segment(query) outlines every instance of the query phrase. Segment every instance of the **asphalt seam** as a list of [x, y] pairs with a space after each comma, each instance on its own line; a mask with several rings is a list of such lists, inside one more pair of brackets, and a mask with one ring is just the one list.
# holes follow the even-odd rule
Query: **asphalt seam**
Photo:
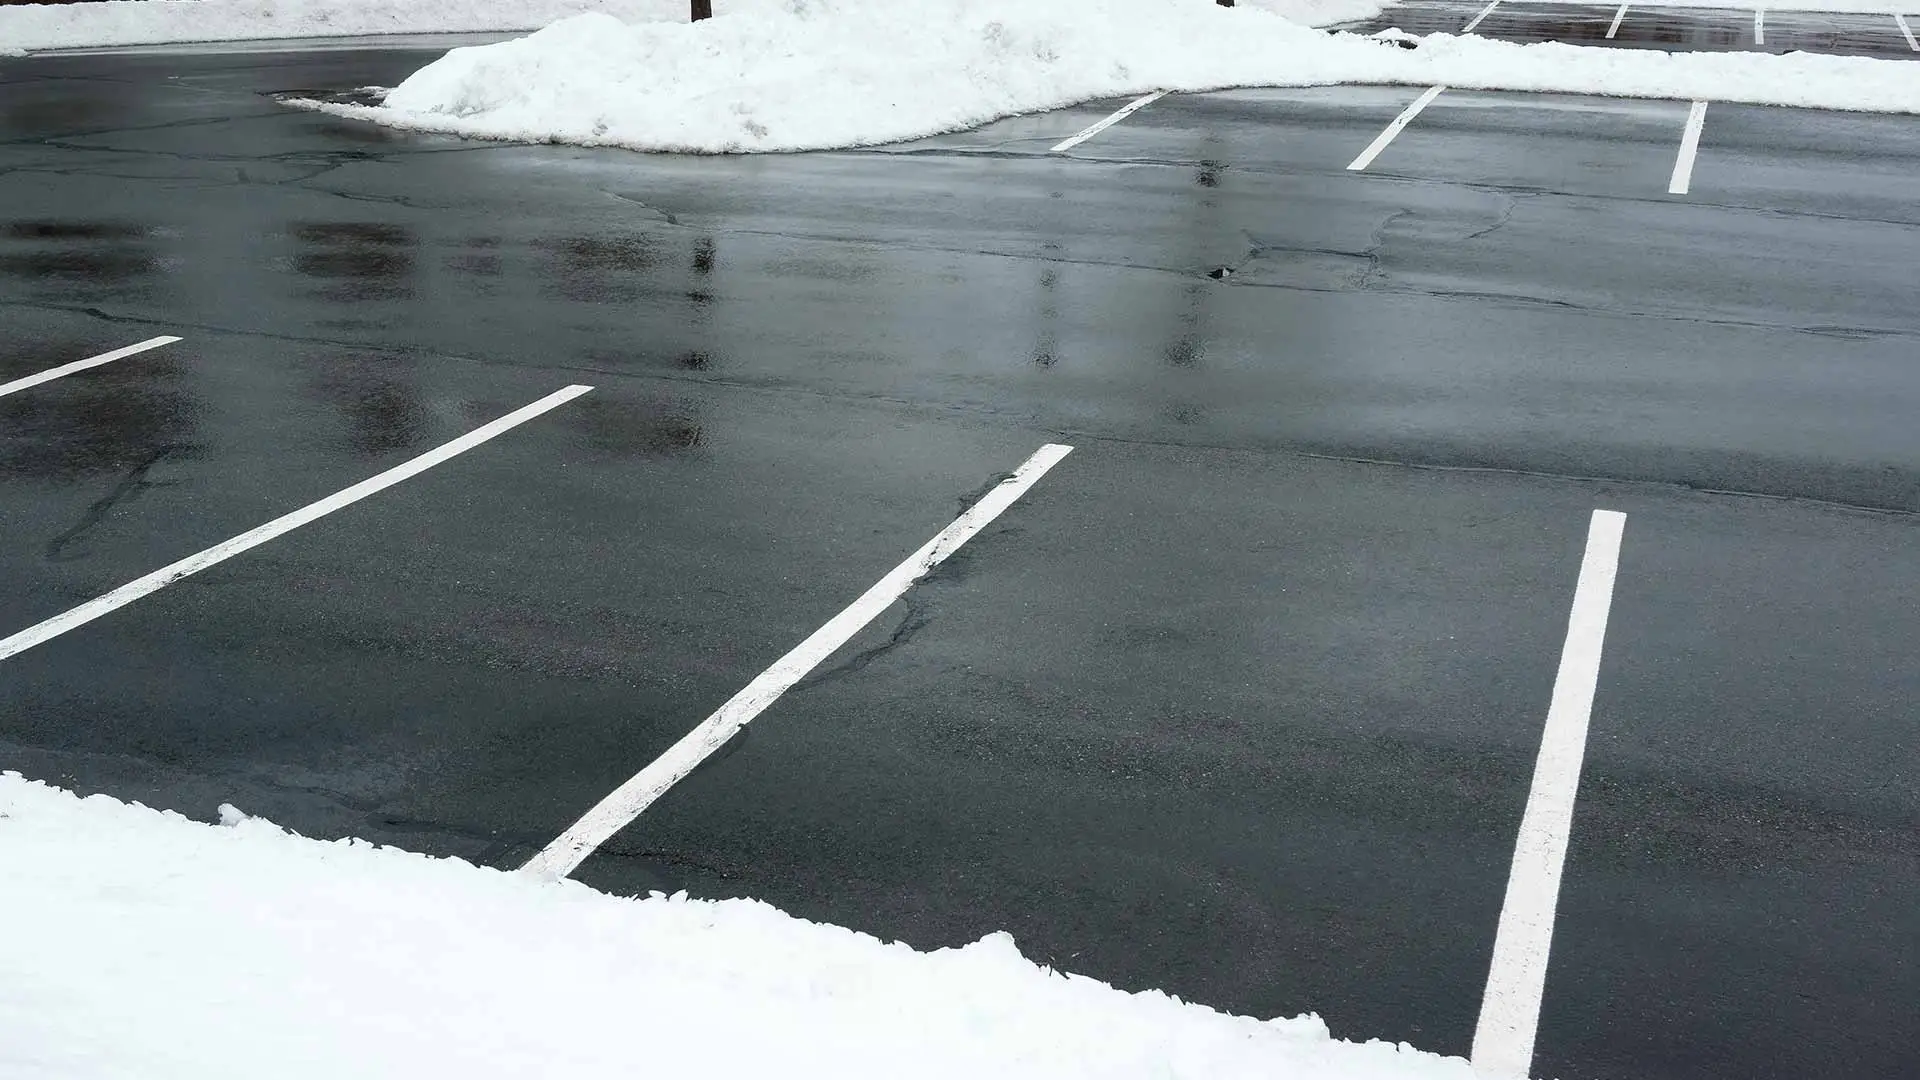
[[[1448, 187], [1513, 198], [1548, 197], [1634, 205], [1671, 206], [1673, 201], [1662, 192], [1643, 195], [1561, 191], [1529, 185], [1446, 179], [1370, 169], [1358, 177], [1343, 168], [1273, 168], [1257, 162], [1229, 163], [1233, 171], [1252, 175], [1303, 178], [1369, 180]], [[1920, 230], [1920, 221], [1828, 213], [1812, 210], [1761, 206], [1696, 198], [1688, 205], [1703, 208], [1776, 217], [1849, 222]], [[857, 151], [864, 156], [879, 158], [905, 158], [940, 157], [958, 160], [984, 157], [999, 160], [1045, 160], [1049, 154], [931, 149], [910, 151]], [[1099, 164], [1189, 169], [1223, 164], [1200, 159], [1185, 160], [1144, 157], [1105, 157], [1077, 154], [1068, 160], [1078, 165]], [[1826, 151], [1808, 150], [1812, 156], [1823, 156]], [[1828, 110], [1798, 110], [1821, 114]], [[1739, 151], [1742, 147], [1718, 147]], [[825, 151], [821, 153], [843, 153], [847, 151]]]
[[1107, 443], [1233, 453], [1253, 453], [1285, 456], [1308, 460], [1454, 474], [1495, 476], [1651, 488], [1694, 494], [1752, 499], [1805, 505], [1886, 517], [1920, 519], [1920, 510], [1852, 503], [1807, 496], [1720, 488], [1677, 481], [1567, 473], [1496, 466], [1479, 466], [1395, 460], [1270, 446], [1244, 446], [1198, 441], [1163, 440], [1104, 434], [1075, 429], [1059, 429], [1057, 435], [1084, 443]]

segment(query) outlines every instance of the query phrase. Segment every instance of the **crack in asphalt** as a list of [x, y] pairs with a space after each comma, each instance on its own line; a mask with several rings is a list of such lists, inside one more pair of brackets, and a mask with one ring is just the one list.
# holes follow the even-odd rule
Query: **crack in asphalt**
[[[924, 603], [913, 599], [911, 590], [900, 602], [905, 608], [901, 620], [887, 639], [879, 644], [856, 653], [832, 667], [818, 669], [795, 684], [788, 693], [798, 693], [859, 672], [877, 660], [909, 644], [919, 632], [931, 623], [931, 617], [924, 609]], [[926, 583], [924, 579], [915, 586]]]
[[641, 208], [650, 212], [655, 215], [654, 219], [672, 226], [680, 226], [681, 222], [677, 216], [671, 212], [643, 201], [639, 199], [606, 189], [599, 189], [601, 193], [615, 199]]
[[410, 196], [396, 195], [377, 195], [369, 193], [355, 193], [307, 185], [305, 177], [295, 180], [276, 183], [275, 186], [289, 186], [313, 193], [353, 201], [398, 206], [409, 209], [432, 210], [453, 208], [447, 205], [425, 202]]
[[[255, 117], [239, 116], [219, 116], [208, 118], [204, 117], [162, 122], [150, 125], [123, 126], [86, 130], [62, 132], [55, 136], [25, 136], [0, 140], [0, 146], [51, 146], [67, 149], [101, 149], [84, 146], [66, 146], [60, 141], [106, 135], [137, 133], [216, 125]], [[158, 153], [168, 157], [164, 152], [142, 150], [129, 152]], [[265, 117], [272, 114], [262, 112], [257, 117]]]
[[85, 556], [67, 554], [67, 548], [102, 523], [111, 512], [122, 503], [133, 501], [146, 492], [155, 488], [171, 486], [171, 482], [148, 482], [147, 475], [155, 466], [182, 447], [178, 444], [168, 444], [157, 447], [135, 465], [103, 496], [91, 504], [76, 523], [49, 541], [44, 549], [46, 558], [56, 562], [70, 562]]
[[1501, 214], [1493, 224], [1462, 237], [1462, 241], [1469, 241], [1482, 238], [1500, 230], [1510, 223], [1518, 206], [1522, 201], [1540, 197], [1545, 192], [1511, 192], [1502, 194], [1505, 201]]
[[1387, 216], [1371, 233], [1369, 245], [1362, 254], [1368, 264], [1349, 283], [1351, 288], [1358, 290], [1370, 289], [1374, 280], [1385, 280], [1386, 276], [1381, 267], [1381, 254], [1386, 242], [1386, 233], [1396, 222], [1415, 215], [1415, 211], [1410, 208], [1400, 208]]

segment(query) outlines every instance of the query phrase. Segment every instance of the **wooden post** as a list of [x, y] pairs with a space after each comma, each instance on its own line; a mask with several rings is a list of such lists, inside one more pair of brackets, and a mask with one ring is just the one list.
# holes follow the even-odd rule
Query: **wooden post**
[[692, 0], [691, 7], [691, 21], [698, 21], [711, 18], [713, 14], [712, 7], [712, 0]]

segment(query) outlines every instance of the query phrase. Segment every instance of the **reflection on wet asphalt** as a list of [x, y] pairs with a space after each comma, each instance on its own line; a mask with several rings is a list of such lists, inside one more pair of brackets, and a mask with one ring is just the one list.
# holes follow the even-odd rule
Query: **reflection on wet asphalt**
[[375, 458], [424, 447], [430, 435], [429, 412], [414, 381], [409, 376], [413, 361], [389, 356], [347, 356], [324, 363], [315, 373], [310, 392], [333, 407], [345, 421], [347, 445], [355, 456]]
[[650, 273], [660, 263], [656, 246], [660, 239], [650, 233], [624, 236], [578, 236], [540, 242], [551, 258], [551, 273], [543, 276], [550, 282], [553, 295], [567, 300], [589, 303], [631, 303], [648, 297], [655, 288]]
[[692, 401], [665, 399], [634, 401], [604, 396], [582, 401], [579, 408], [565, 412], [560, 419], [584, 437], [583, 446], [596, 453], [622, 458], [675, 454], [695, 450], [701, 446], [702, 434], [698, 404]]
[[396, 225], [359, 222], [327, 223], [297, 223], [289, 232], [300, 251], [293, 261], [297, 274], [329, 283], [311, 291], [317, 299], [342, 303], [409, 300], [414, 296], [413, 282], [418, 240], [411, 230]]
[[152, 229], [125, 224], [90, 221], [13, 221], [0, 226], [0, 274], [34, 280], [51, 277], [72, 284], [119, 285], [161, 269], [150, 241]]
[[[446, 267], [454, 273], [475, 278], [496, 278], [501, 276], [503, 264], [499, 251], [501, 240], [495, 236], [478, 236], [466, 240], [459, 250], [448, 255], [445, 262]], [[480, 287], [474, 283], [469, 283], [468, 287]]]
[[[184, 369], [176, 357], [155, 355], [118, 368], [109, 367], [54, 394], [17, 394], [0, 399], [0, 473], [86, 482], [101, 474], [127, 474], [149, 468], [158, 457], [193, 450], [200, 408], [184, 384]], [[0, 357], [0, 372], [48, 367], [47, 354], [77, 359], [93, 351], [89, 342], [35, 340], [32, 352]]]
[[[464, 142], [283, 109], [273, 96], [395, 84], [432, 53], [383, 49], [261, 56], [186, 53], [0, 61], [0, 380], [170, 332], [181, 343], [0, 401], [0, 618], [23, 626], [382, 470], [573, 382], [596, 391], [452, 463], [10, 662], [0, 705], [0, 765], [202, 816], [228, 801], [314, 836], [352, 835], [505, 866], [522, 859], [884, 572], [1041, 441], [1079, 446], [1055, 476], [581, 872], [599, 888], [756, 895], [798, 913], [933, 948], [1009, 928], [1032, 957], [1256, 1016], [1322, 1011], [1337, 1034], [1465, 1053], [1586, 517], [1597, 504], [1633, 515], [1535, 1072], [1588, 1077], [1895, 1076], [1913, 1059], [1915, 976], [1885, 945], [1915, 933], [1912, 758], [1914, 517], [1920, 510], [1917, 122], [1714, 105], [1689, 200], [1663, 197], [1686, 104], [1447, 92], [1365, 177], [1344, 168], [1414, 94], [1401, 86], [1167, 96], [1063, 159], [1044, 148], [1102, 115], [1107, 102], [869, 152], [716, 159]], [[1748, 48], [1750, 19], [1635, 9], [1622, 45]], [[1480, 32], [1520, 40], [1595, 40], [1613, 8], [1502, 4]], [[1880, 48], [1872, 21], [1769, 15], [1768, 48], [1863, 41]], [[1378, 24], [1457, 33], [1479, 3], [1391, 8]]]

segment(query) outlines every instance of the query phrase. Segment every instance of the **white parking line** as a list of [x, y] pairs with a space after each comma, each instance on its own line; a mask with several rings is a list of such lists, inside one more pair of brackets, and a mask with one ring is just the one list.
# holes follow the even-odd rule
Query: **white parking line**
[[598, 847], [638, 817], [651, 804], [852, 637], [917, 582], [1001, 514], [1073, 449], [1067, 445], [1049, 444], [1042, 447], [1005, 480], [803, 642], [781, 658], [648, 766], [615, 790], [521, 868], [524, 873], [552, 881], [566, 877]]
[[1073, 136], [1051, 147], [1049, 152], [1060, 153], [1071, 149], [1112, 126], [1133, 113], [1166, 95], [1168, 91], [1155, 91], [1131, 102], [1114, 113]]
[[1704, 123], [1708, 103], [1704, 101], [1694, 101], [1691, 106], [1675, 166], [1670, 181], [1669, 194], [1683, 195], [1689, 193], [1691, 176]]
[[1754, 15], [1754, 35], [1756, 47], [1765, 45], [1763, 22], [1764, 9], [1756, 8]]
[[1614, 39], [1623, 19], [1629, 8], [1629, 3], [1622, 3], [1616, 13], [1606, 33], [1605, 37], [1610, 40]]
[[1462, 33], [1467, 34], [1472, 33], [1479, 24], [1495, 10], [1501, 0], [1493, 0], [1483, 9], [1463, 28]]
[[46, 642], [158, 590], [421, 473], [593, 389], [576, 384], [556, 392], [391, 469], [210, 548], [148, 574], [73, 609], [0, 640], [0, 660], [4, 660]]
[[1471, 1050], [1471, 1065], [1481, 1080], [1524, 1080], [1530, 1073], [1560, 885], [1615, 582], [1626, 516], [1614, 511], [1596, 510], [1592, 515], [1584, 557], [1531, 788], [1521, 824], [1499, 922], [1488, 981]]
[[1898, 26], [1911, 50], [1920, 52], [1920, 41], [1916, 40], [1914, 33], [1903, 14], [1895, 13], [1894, 17]]
[[1397, 135], [1423, 110], [1447, 88], [1443, 85], [1431, 87], [1421, 95], [1391, 122], [1383, 132], [1352, 162], [1347, 167], [1347, 171], [1360, 171], [1366, 169]]
[[134, 355], [183, 340], [179, 337], [163, 335], [87, 359], [76, 361], [0, 385], [0, 398], [77, 372], [97, 367]]

